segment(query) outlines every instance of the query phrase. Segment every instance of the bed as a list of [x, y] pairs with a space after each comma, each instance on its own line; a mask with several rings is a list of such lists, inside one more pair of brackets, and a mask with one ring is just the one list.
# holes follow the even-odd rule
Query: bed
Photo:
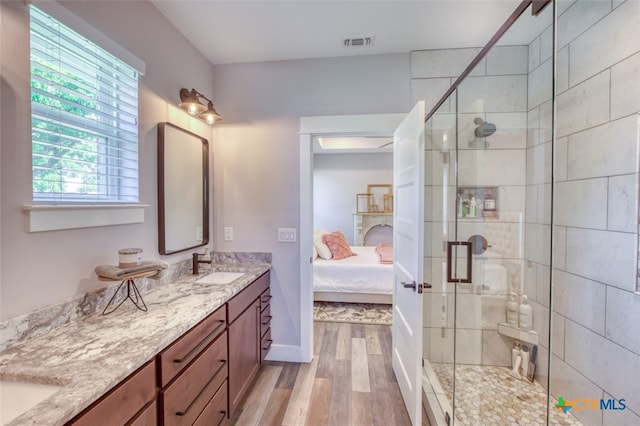
[[380, 264], [374, 246], [352, 246], [351, 250], [358, 255], [338, 260], [325, 260], [319, 257], [314, 260], [313, 267], [313, 278], [314, 300], [319, 301], [358, 303], [392, 304], [393, 272], [393, 264]]

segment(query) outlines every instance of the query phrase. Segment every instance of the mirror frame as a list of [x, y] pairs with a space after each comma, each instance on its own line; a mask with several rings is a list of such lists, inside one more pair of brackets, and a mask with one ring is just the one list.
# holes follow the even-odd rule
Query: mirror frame
[[[209, 144], [207, 139], [203, 138], [196, 134], [179, 127], [168, 122], [158, 123], [157, 147], [157, 168], [158, 212], [158, 224], [159, 250], [160, 254], [165, 255], [173, 254], [181, 252], [209, 244], [209, 197], [208, 193], [209, 187]], [[165, 130], [167, 126], [182, 133], [185, 138], [195, 139], [202, 143], [202, 219], [203, 235], [202, 242], [191, 246], [170, 250], [167, 247], [166, 234], [166, 202], [165, 191], [167, 187], [166, 182], [165, 173], [166, 169], [165, 164], [170, 159], [165, 159], [166, 150], [165, 145], [169, 142]]]

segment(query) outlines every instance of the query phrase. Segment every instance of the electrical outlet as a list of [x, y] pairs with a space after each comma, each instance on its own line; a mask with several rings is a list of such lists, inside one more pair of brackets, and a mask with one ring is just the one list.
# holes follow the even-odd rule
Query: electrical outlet
[[227, 241], [233, 241], [233, 228], [231, 227], [225, 227], [224, 230], [224, 240]]
[[278, 242], [296, 243], [296, 228], [278, 228]]

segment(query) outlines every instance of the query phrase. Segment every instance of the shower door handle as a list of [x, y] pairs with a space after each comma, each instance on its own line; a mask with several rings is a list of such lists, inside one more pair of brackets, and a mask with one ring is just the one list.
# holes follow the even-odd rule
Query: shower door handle
[[[472, 243], [469, 241], [447, 241], [447, 281], [451, 283], [472, 283]], [[466, 278], [460, 278], [456, 275], [454, 278], [453, 269], [453, 246], [466, 246]]]
[[401, 282], [401, 285], [405, 288], [410, 288], [414, 290], [415, 292], [417, 286], [415, 281], [413, 281], [409, 283], [405, 282]]

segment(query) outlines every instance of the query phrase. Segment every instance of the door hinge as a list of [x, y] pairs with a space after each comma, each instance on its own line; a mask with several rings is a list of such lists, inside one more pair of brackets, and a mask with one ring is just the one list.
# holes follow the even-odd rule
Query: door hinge
[[423, 284], [421, 283], [420, 282], [417, 286], [417, 290], [419, 294], [422, 294], [423, 292]]

